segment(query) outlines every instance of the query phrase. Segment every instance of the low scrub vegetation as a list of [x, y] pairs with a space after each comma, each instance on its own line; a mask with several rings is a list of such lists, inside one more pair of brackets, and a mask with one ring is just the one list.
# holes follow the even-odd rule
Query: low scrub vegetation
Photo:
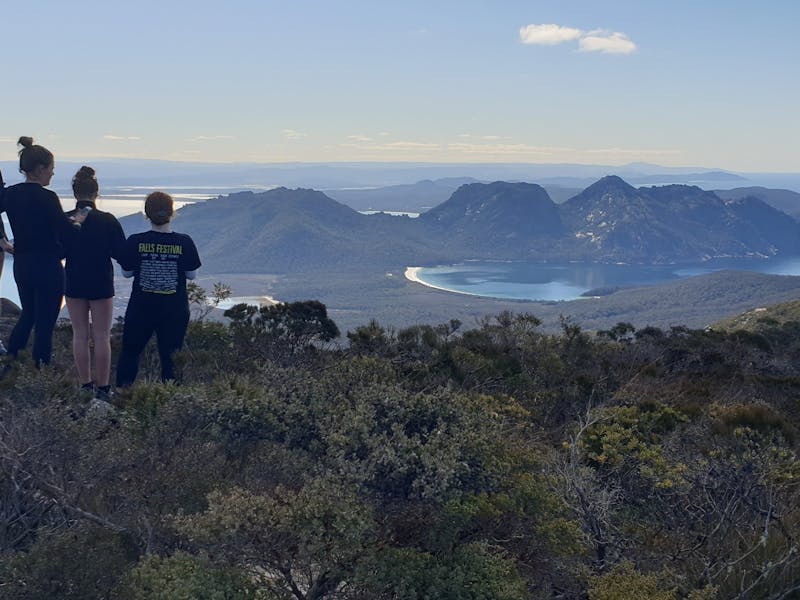
[[21, 360], [0, 381], [0, 594], [3, 598], [134, 599], [404, 600], [408, 599], [783, 600], [800, 597], [800, 469], [797, 428], [800, 423], [800, 339], [786, 334], [796, 323], [764, 324], [757, 336], [680, 328], [636, 330], [626, 323], [594, 336], [565, 318], [559, 335], [543, 334], [534, 315], [501, 313], [466, 331], [459, 321], [393, 330], [374, 322], [346, 333], [348, 344], [331, 345], [339, 331], [321, 303], [307, 301], [256, 310], [242, 306], [229, 310], [227, 323], [193, 320], [179, 361], [181, 385], [155, 383], [156, 365], [143, 361], [143, 380], [116, 395], [113, 415], [93, 415], [77, 394], [69, 366], [69, 327], [56, 331], [57, 361], [40, 372]]

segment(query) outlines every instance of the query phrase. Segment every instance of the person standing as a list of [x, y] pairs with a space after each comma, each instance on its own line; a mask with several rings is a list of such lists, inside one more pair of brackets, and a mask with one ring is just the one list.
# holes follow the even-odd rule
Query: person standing
[[[112, 258], [120, 260], [126, 239], [120, 223], [112, 214], [97, 209], [96, 200], [99, 194], [99, 188], [94, 169], [83, 165], [73, 178], [72, 187], [77, 207], [66, 216], [76, 219], [83, 214], [84, 218], [79, 234], [70, 237], [65, 245], [66, 263], [66, 301], [73, 332], [73, 354], [81, 390], [93, 394], [97, 400], [109, 401], [110, 396], [110, 366], [111, 358], [110, 335], [112, 320], [114, 289]], [[90, 347], [90, 336], [93, 343], [95, 381], [92, 378]]]
[[171, 221], [174, 211], [173, 197], [157, 190], [146, 197], [145, 213], [151, 224], [151, 231], [131, 235], [126, 242], [121, 261], [124, 276], [134, 278], [130, 297], [125, 316], [121, 353], [117, 365], [116, 385], [121, 388], [132, 384], [136, 378], [140, 356], [151, 336], [155, 333], [161, 366], [161, 380], [166, 381], [175, 379], [172, 355], [182, 347], [190, 316], [186, 281], [194, 278], [201, 263], [193, 240], [187, 235], [171, 231]]
[[[0, 277], [1, 279], [5, 260], [5, 256], [6, 252], [13, 252], [13, 246], [9, 241], [6, 236], [5, 228], [1, 218], [0, 220]], [[5, 183], [1, 172], [0, 173], [0, 198], [2, 198], [3, 192], [5, 187]], [[6, 355], [7, 351], [1, 339], [0, 342], [0, 355]], [[0, 316], [2, 316], [2, 304], [0, 304]]]
[[4, 188], [0, 197], [0, 212], [6, 211], [14, 236], [14, 276], [18, 289], [22, 311], [9, 339], [8, 352], [13, 356], [26, 347], [32, 329], [35, 330], [32, 356], [37, 367], [50, 362], [52, 351], [52, 336], [63, 298], [65, 279], [61, 261], [64, 251], [64, 240], [75, 234], [82, 218], [78, 217], [74, 223], [65, 215], [57, 195], [47, 188], [54, 174], [54, 157], [50, 151], [39, 145], [35, 145], [31, 137], [20, 137], [18, 143], [22, 148], [19, 152], [19, 169], [25, 176], [25, 182]]

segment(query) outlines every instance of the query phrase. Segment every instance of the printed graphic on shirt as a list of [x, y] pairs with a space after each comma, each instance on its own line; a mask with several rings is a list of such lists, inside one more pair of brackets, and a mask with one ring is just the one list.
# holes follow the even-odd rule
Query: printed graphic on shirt
[[147, 243], [138, 243], [138, 251], [140, 255], [140, 271], [139, 284], [142, 291], [159, 294], [176, 294], [178, 286], [178, 262], [183, 252], [183, 246], [179, 244], [169, 244]]

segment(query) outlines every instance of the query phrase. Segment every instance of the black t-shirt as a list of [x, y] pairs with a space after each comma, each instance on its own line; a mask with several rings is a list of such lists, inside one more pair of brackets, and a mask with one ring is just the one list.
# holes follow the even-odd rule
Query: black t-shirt
[[92, 208], [76, 235], [71, 235], [65, 244], [66, 262], [66, 296], [91, 300], [114, 297], [112, 257], [120, 262], [126, 239], [121, 226], [118, 221], [112, 214], [95, 209], [91, 202], [79, 201], [75, 210], [66, 213], [68, 217], [72, 216], [82, 207]]
[[188, 235], [174, 232], [167, 233], [152, 231], [130, 235], [126, 242], [120, 263], [124, 270], [134, 272], [134, 279], [130, 302], [141, 300], [188, 303], [186, 287], [186, 272], [198, 269], [201, 264], [194, 242]]
[[36, 183], [24, 182], [0, 190], [0, 212], [6, 211], [13, 231], [15, 254], [45, 254], [63, 257], [63, 242], [79, 231], [64, 213], [57, 195], [52, 191]]

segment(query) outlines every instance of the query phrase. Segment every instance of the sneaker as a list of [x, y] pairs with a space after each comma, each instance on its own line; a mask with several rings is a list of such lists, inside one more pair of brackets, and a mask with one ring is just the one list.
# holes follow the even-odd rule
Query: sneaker
[[79, 397], [85, 400], [93, 399], [95, 395], [95, 386], [94, 382], [90, 382], [81, 385], [79, 389]]
[[0, 366], [0, 380], [2, 380], [8, 373], [12, 371], [13, 367], [14, 366], [10, 363], [8, 362]]
[[94, 395], [95, 400], [100, 400], [106, 402], [110, 402], [113, 395], [110, 384], [105, 386], [97, 386]]

